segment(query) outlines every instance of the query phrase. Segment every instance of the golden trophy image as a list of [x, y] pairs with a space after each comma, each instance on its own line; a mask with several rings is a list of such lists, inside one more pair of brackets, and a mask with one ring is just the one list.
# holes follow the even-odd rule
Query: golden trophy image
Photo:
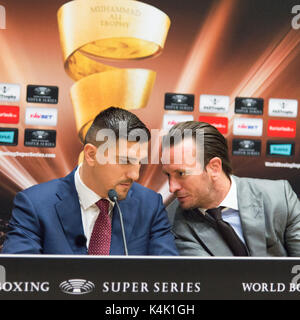
[[163, 49], [170, 25], [170, 18], [160, 10], [150, 5], [134, 0], [74, 0], [63, 5], [58, 11], [58, 24], [65, 71], [75, 82], [70, 91], [79, 137], [83, 141], [92, 119], [102, 110], [112, 105], [127, 109], [137, 109], [146, 107], [155, 81], [156, 73], [152, 70], [137, 68], [122, 68], [111, 66], [106, 62], [113, 61], [125, 61], [153, 57], [159, 54]]

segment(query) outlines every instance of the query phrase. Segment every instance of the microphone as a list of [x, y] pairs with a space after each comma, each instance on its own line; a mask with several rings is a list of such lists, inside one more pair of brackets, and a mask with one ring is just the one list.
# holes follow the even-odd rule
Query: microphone
[[123, 218], [121, 210], [119, 206], [118, 200], [118, 196], [117, 192], [113, 189], [110, 189], [108, 193], [108, 196], [110, 200], [114, 202], [117, 206], [120, 218], [120, 221], [122, 233], [124, 247], [125, 255], [128, 255], [127, 245], [126, 240], [125, 233], [124, 229]]

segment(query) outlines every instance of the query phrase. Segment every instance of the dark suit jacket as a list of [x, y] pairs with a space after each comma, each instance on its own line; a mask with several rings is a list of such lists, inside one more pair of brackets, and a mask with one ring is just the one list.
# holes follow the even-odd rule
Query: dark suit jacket
[[[251, 256], [300, 256], [300, 203], [298, 198], [287, 181], [281, 180], [276, 181], [263, 179], [240, 178], [233, 176], [236, 182], [239, 211], [244, 237]], [[167, 207], [172, 223], [177, 245], [180, 255], [191, 256], [231, 256], [233, 255], [214, 225], [201, 213], [197, 209], [193, 210], [183, 210], [180, 208], [177, 199]]]
[[[74, 170], [68, 176], [37, 185], [16, 194], [10, 225], [10, 230], [4, 243], [2, 253], [45, 254], [87, 254], [87, 250], [84, 235], [79, 201], [74, 181]], [[178, 255], [165, 209], [163, 205], [161, 196], [155, 192], [138, 184], [134, 183], [128, 193], [126, 199], [119, 202], [123, 217], [129, 255]], [[119, 215], [116, 207], [114, 205], [112, 221], [111, 255], [124, 255], [124, 248]]]

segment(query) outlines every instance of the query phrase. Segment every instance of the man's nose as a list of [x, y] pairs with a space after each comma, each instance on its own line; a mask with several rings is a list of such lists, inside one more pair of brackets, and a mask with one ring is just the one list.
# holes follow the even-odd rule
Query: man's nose
[[176, 179], [170, 177], [169, 180], [169, 189], [170, 193], [174, 193], [179, 190], [181, 189], [181, 188], [180, 184], [176, 181]]
[[127, 177], [134, 181], [138, 180], [139, 176], [140, 168], [140, 164], [136, 164], [134, 165], [130, 165], [127, 172]]

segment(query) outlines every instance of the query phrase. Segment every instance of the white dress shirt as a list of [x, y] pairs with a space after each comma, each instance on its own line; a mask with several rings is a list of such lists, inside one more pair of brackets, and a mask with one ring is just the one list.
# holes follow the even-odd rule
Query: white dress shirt
[[[83, 225], [84, 233], [87, 239], [87, 247], [88, 247], [95, 222], [97, 218], [100, 211], [96, 204], [96, 202], [102, 198], [85, 185], [81, 179], [79, 171], [81, 167], [81, 163], [75, 172], [74, 181], [75, 179], [75, 185], [78, 195], [80, 204], [82, 221]], [[112, 211], [114, 203], [108, 199], [110, 203], [109, 208], [109, 214], [112, 218]]]

